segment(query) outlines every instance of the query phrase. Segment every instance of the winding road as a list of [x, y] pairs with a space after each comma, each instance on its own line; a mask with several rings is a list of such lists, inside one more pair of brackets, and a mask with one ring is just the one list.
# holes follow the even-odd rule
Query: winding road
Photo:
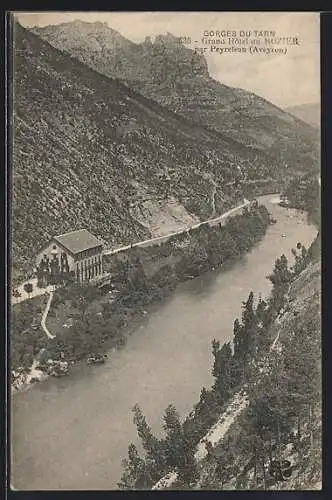
[[[243, 208], [251, 203], [248, 199], [243, 201], [245, 202], [231, 209], [219, 216], [201, 222], [189, 227], [162, 236], [158, 236], [150, 239], [119, 247], [115, 249], [104, 249], [103, 254], [106, 255], [112, 255], [136, 247], [145, 247], [164, 242], [173, 236], [185, 233], [204, 225], [210, 225], [212, 226], [222, 222], [226, 222], [227, 217], [235, 214]], [[33, 278], [15, 287], [20, 292], [20, 297], [16, 297], [12, 296], [11, 299], [12, 304], [16, 304], [29, 299], [52, 292], [53, 287], [49, 286], [45, 288], [41, 288], [37, 287], [37, 279]], [[33, 286], [33, 291], [28, 295], [24, 289], [24, 285], [30, 282]]]
[[239, 211], [250, 204], [250, 200], [244, 200], [243, 203], [229, 210], [221, 215], [217, 217], [206, 220], [184, 229], [179, 230], [175, 232], [170, 233], [166, 235], [156, 237], [139, 242], [129, 245], [124, 246], [114, 249], [110, 249], [104, 250], [103, 255], [111, 255], [136, 247], [146, 247], [152, 245], [156, 243], [160, 243], [168, 240], [170, 237], [188, 232], [193, 229], [199, 228], [201, 226], [205, 225], [209, 225], [213, 226], [221, 222], [226, 222], [227, 217], [231, 215], [235, 215]]

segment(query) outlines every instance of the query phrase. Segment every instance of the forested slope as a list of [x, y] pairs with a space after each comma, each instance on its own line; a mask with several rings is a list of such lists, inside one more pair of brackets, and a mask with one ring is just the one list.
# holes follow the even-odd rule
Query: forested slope
[[161, 218], [174, 209], [175, 217], [185, 226], [198, 219], [204, 220], [233, 206], [236, 202], [241, 201], [248, 190], [252, 193], [256, 183], [248, 184], [248, 177], [253, 171], [260, 187], [273, 188], [272, 172], [276, 183], [283, 179], [282, 172], [257, 155], [252, 149], [228, 141], [223, 135], [198, 126], [125, 87], [117, 81], [97, 73], [77, 60], [59, 51], [17, 23], [14, 28], [13, 198], [13, 234], [12, 243], [14, 270], [22, 269], [28, 265], [38, 249], [53, 235], [85, 227], [111, 245], [120, 245], [151, 236], [150, 211]]
[[242, 317], [234, 321], [233, 350], [229, 342], [222, 346], [216, 338], [212, 343], [214, 384], [211, 389], [202, 388], [200, 400], [189, 417], [182, 421], [174, 406], [170, 405], [165, 411], [162, 437], [157, 439], [153, 434], [139, 406], [134, 407], [134, 422], [143, 445], [144, 456], [140, 457], [135, 446], [130, 444], [120, 487], [124, 489], [209, 489], [224, 490], [253, 489], [257, 490], [282, 489], [321, 489], [321, 425], [322, 419], [321, 396], [320, 266], [319, 235], [308, 251], [300, 242], [293, 251], [294, 263], [291, 267], [284, 255], [276, 260], [274, 269], [269, 278], [273, 285], [271, 295], [267, 301], [255, 298], [252, 291], [243, 305]]

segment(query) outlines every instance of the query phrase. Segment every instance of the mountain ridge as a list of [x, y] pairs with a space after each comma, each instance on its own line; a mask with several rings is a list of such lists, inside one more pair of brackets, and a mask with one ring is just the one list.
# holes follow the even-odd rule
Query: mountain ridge
[[[253, 93], [242, 89], [231, 88], [210, 77], [206, 59], [180, 43], [176, 43], [177, 38], [170, 34], [156, 36], [153, 42], [148, 36], [143, 42], [135, 44], [104, 24], [102, 31], [99, 24], [80, 21], [75, 24], [63, 23], [60, 30], [57, 25], [33, 29], [34, 32], [57, 48], [72, 55], [102, 74], [122, 80], [130, 87], [175, 112], [183, 115], [199, 124], [218, 131], [244, 145], [250, 145], [265, 151], [271, 158], [287, 164], [295, 163], [299, 167], [310, 169], [318, 160], [318, 135], [314, 128]], [[90, 38], [101, 40], [102, 49], [90, 44]]]
[[316, 128], [320, 127], [320, 103], [305, 103], [300, 105], [285, 107], [285, 111], [313, 126]]
[[[17, 23], [14, 28], [14, 79], [13, 134], [14, 138], [13, 159], [13, 228], [12, 249], [14, 269], [22, 271], [32, 260], [37, 249], [55, 234], [85, 227], [112, 246], [128, 243], [151, 236], [147, 200], [152, 200], [154, 208], [163, 220], [165, 213], [183, 214], [183, 224], [190, 217], [203, 220], [209, 218], [213, 212], [221, 213], [243, 198], [245, 191], [259, 183], [271, 186], [272, 178], [282, 180], [282, 172], [277, 172], [274, 165], [254, 150], [228, 140], [219, 132], [207, 130], [151, 100], [126, 87], [119, 81], [100, 74], [69, 55], [68, 56]], [[210, 202], [213, 193], [213, 208]]]

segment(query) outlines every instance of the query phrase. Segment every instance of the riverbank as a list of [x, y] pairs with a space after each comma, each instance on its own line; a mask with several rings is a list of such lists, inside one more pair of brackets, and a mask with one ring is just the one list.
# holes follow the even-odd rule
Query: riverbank
[[[229, 264], [251, 249], [264, 235], [270, 221], [268, 211], [264, 206], [254, 202], [249, 208], [244, 208], [242, 214], [236, 215], [222, 224], [211, 227], [207, 225], [198, 227], [180, 235], [175, 235], [156, 247], [138, 248], [130, 248], [127, 252], [105, 257], [104, 267], [107, 272], [111, 272], [113, 277], [112, 282], [101, 290], [95, 287], [82, 287], [75, 285], [55, 290], [47, 322], [48, 339], [38, 324], [31, 329], [31, 323], [39, 323], [41, 304], [45, 304], [45, 298], [34, 298], [32, 303], [22, 303], [14, 306], [14, 313], [12, 344], [12, 370], [23, 373], [25, 380], [20, 382], [16, 379], [16, 389], [26, 388], [26, 379], [36, 381], [44, 379], [49, 367], [48, 360], [55, 362], [66, 361], [70, 367], [82, 361], [92, 353], [103, 353], [123, 346], [131, 330], [135, 330], [135, 325], [147, 314], [147, 310], [156, 307], [174, 291], [178, 283], [191, 279], [203, 273]], [[39, 363], [40, 376], [31, 375], [31, 366], [40, 350], [47, 350], [43, 357], [44, 361]], [[25, 345], [27, 338], [29, 348], [27, 354]]]
[[198, 489], [254, 490], [307, 490], [320, 489], [322, 485], [321, 452], [322, 413], [321, 402], [321, 349], [320, 284], [321, 270], [319, 254], [308, 262], [305, 268], [293, 279], [283, 308], [271, 328], [274, 338], [265, 368], [256, 366], [247, 382], [248, 407], [236, 421], [226, 437], [218, 442], [199, 465], [200, 475]]
[[[202, 389], [200, 400], [182, 424], [174, 408], [166, 410], [164, 430], [166, 435], [160, 440], [151, 435], [146, 439], [147, 425], [142, 415], [135, 421], [139, 436], [145, 436], [143, 459], [132, 446], [119, 487], [125, 489], [228, 489], [316, 489], [321, 477], [321, 412], [320, 389], [321, 372], [320, 317], [320, 258], [318, 236], [308, 250], [298, 244], [293, 253], [296, 262], [290, 268], [285, 257], [278, 258], [269, 279], [274, 284], [268, 301], [259, 300], [256, 306], [252, 292], [243, 304], [242, 321], [236, 320], [234, 324], [234, 352], [225, 344], [221, 347], [218, 341], [212, 341], [214, 360], [213, 370], [214, 384], [210, 390]], [[168, 426], [167, 411], [172, 411], [172, 425]], [[133, 460], [140, 465], [135, 471], [131, 466]], [[178, 449], [176, 457], [169, 455], [174, 448]]]
[[111, 355], [111, 361], [99, 366], [87, 366], [85, 362], [75, 366], [67, 378], [50, 378], [27, 391], [15, 394], [11, 401], [12, 407], [12, 484], [19, 490], [79, 490], [83, 489], [106, 490], [116, 489], [122, 473], [121, 458], [127, 455], [128, 443], [135, 443], [139, 447], [139, 441], [130, 410], [136, 403], [140, 404], [155, 435], [162, 435], [161, 424], [165, 407], [172, 401], [181, 415], [188, 415], [198, 400], [202, 386], [209, 388], [213, 382], [211, 371], [211, 340], [215, 338], [228, 343], [232, 338], [233, 318], [241, 316], [241, 305], [252, 289], [257, 297], [260, 292], [263, 298], [269, 295], [271, 286], [265, 275], [270, 273], [276, 258], [284, 252], [288, 259], [292, 258], [291, 250], [300, 240], [308, 247], [317, 234], [316, 228], [308, 224], [305, 214], [270, 203], [272, 195], [259, 200], [278, 222], [268, 227], [265, 236], [249, 252], [245, 253], [226, 269], [226, 265], [178, 284], [175, 290], [153, 310], [142, 316], [142, 321], [128, 338], [125, 348], [114, 351]]
[[320, 227], [321, 221], [321, 212], [320, 179], [318, 172], [313, 172], [294, 179], [287, 185], [282, 194], [282, 202], [286, 207], [304, 210], [308, 213], [309, 220], [313, 222], [318, 227]]

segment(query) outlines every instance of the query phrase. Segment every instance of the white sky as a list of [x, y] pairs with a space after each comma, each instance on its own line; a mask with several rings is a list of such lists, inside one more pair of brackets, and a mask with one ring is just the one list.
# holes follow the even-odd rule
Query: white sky
[[72, 21], [78, 19], [88, 22], [104, 22], [127, 38], [135, 42], [142, 42], [146, 36], [154, 36], [168, 32], [178, 36], [189, 36], [194, 40], [201, 40], [204, 30], [276, 30], [276, 36], [295, 36], [299, 38], [300, 45], [289, 48], [286, 55], [218, 54], [208, 54], [207, 59], [210, 73], [212, 77], [227, 85], [244, 88], [262, 96], [281, 107], [320, 101], [320, 34], [319, 13], [310, 13], [298, 12], [294, 13], [212, 12], [104, 12], [52, 12], [24, 13], [15, 13], [22, 26], [42, 26]]

